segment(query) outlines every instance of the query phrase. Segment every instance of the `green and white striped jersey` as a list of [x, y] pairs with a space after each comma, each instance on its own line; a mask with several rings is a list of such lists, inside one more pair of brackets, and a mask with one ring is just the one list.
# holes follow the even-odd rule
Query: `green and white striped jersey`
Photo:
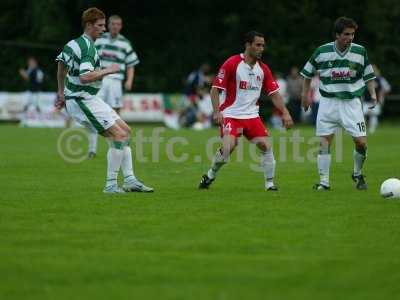
[[101, 59], [101, 65], [103, 69], [113, 64], [119, 64], [120, 70], [118, 73], [107, 75], [111, 78], [122, 80], [124, 79], [127, 67], [135, 66], [140, 62], [136, 53], [133, 49], [130, 42], [122, 34], [118, 34], [116, 38], [112, 38], [109, 32], [103, 34], [100, 38], [95, 41], [95, 45], [98, 51], [99, 55]]
[[300, 73], [304, 77], [310, 79], [314, 74], [318, 74], [320, 78], [320, 85], [319, 90], [322, 97], [331, 98], [335, 98], [343, 100], [349, 100], [361, 97], [363, 94], [366, 86], [366, 82], [375, 78], [373, 69], [369, 62], [366, 50], [363, 46], [353, 43], [350, 46], [345, 52], [341, 53], [336, 47], [334, 42], [330, 42], [317, 48]]
[[85, 34], [76, 39], [69, 41], [64, 47], [61, 53], [57, 56], [56, 61], [61, 61], [67, 66], [68, 70], [64, 89], [65, 99], [83, 99], [88, 100], [93, 98], [99, 90], [101, 86], [101, 80], [85, 84], [81, 83], [79, 76], [92, 71], [100, 69], [100, 59], [98, 55], [92, 39]]

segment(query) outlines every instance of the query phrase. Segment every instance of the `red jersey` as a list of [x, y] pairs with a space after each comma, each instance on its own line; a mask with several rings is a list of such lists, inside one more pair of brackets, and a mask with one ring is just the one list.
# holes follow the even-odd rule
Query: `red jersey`
[[244, 54], [239, 54], [228, 58], [221, 67], [218, 74], [215, 78], [212, 86], [222, 90], [220, 97], [220, 110], [225, 118], [247, 119], [259, 117], [259, 109], [258, 102], [262, 89], [269, 95], [278, 91], [279, 87], [277, 83], [274, 79], [268, 66], [261, 61], [257, 61], [253, 67], [244, 62]]

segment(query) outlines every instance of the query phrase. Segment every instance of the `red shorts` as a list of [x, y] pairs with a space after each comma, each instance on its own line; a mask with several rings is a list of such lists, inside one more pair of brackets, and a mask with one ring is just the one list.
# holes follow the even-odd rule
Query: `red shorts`
[[228, 134], [237, 138], [243, 134], [249, 141], [255, 138], [268, 136], [269, 134], [260, 117], [255, 117], [257, 118], [247, 119], [224, 118], [223, 124], [220, 128], [221, 137]]

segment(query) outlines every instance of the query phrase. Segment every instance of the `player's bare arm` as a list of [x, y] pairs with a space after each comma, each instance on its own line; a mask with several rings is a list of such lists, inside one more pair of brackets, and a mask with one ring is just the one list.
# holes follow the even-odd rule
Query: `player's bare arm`
[[21, 69], [19, 69], [19, 73], [22, 78], [26, 81], [30, 80], [29, 79], [29, 77], [26, 71], [27, 70]]
[[310, 97], [309, 98], [310, 93], [309, 93], [311, 81], [311, 79], [305, 78], [303, 80], [303, 84], [301, 97], [301, 101], [304, 111], [306, 111], [308, 110], [310, 106], [312, 101]]
[[219, 109], [219, 89], [215, 87], [212, 87], [210, 93], [213, 109], [213, 119], [216, 124], [222, 125], [223, 123], [223, 116]]
[[58, 85], [57, 94], [57, 99], [55, 105], [56, 109], [62, 109], [62, 108], [65, 104], [64, 92], [64, 88], [65, 80], [68, 70], [67, 66], [62, 62], [59, 61], [57, 64], [57, 81]]
[[370, 92], [372, 102], [373, 104], [367, 108], [372, 109], [376, 106], [376, 104], [379, 102], [377, 101], [381, 99], [377, 99], [374, 80], [369, 80], [366, 84], [369, 94]]
[[279, 92], [276, 92], [271, 95], [270, 96], [273, 103], [276, 108], [282, 112], [282, 118], [283, 124], [285, 128], [291, 128], [293, 125], [293, 121], [291, 116], [284, 103], [284, 101], [282, 97]]
[[381, 88], [377, 95], [377, 99], [378, 103], [383, 104], [384, 102], [385, 97], [387, 92], [382, 89]]
[[104, 69], [92, 71], [88, 72], [89, 73], [84, 74], [79, 77], [82, 84], [90, 83], [101, 79], [105, 76], [111, 74], [119, 72], [119, 66], [116, 64], [112, 64], [112, 65]]
[[129, 67], [127, 67], [126, 76], [126, 80], [124, 86], [124, 87], [126, 91], [130, 91], [132, 88], [135, 72], [135, 70], [133, 66]]

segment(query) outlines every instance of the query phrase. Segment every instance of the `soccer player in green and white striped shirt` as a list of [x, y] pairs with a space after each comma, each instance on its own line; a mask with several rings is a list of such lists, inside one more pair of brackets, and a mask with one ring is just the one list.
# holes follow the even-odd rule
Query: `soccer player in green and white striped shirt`
[[[96, 95], [101, 87], [101, 79], [106, 75], [119, 73], [119, 65], [113, 64], [106, 68], [100, 70], [100, 60], [93, 42], [105, 31], [105, 14], [97, 8], [90, 8], [82, 13], [82, 22], [84, 29], [83, 35], [67, 43], [57, 58], [58, 65], [57, 76], [58, 86], [56, 107], [60, 108], [65, 105], [68, 113], [74, 120], [85, 126], [92, 132], [97, 132], [110, 140], [110, 147], [107, 154], [107, 178], [104, 193], [119, 193], [127, 191], [153, 192], [152, 188], [147, 187], [136, 178], [133, 172], [130, 143], [130, 128], [109, 105]], [[124, 176], [123, 190], [118, 187], [117, 179], [120, 167]]]
[[308, 98], [311, 79], [314, 74], [318, 74], [320, 79], [319, 91], [321, 96], [319, 104], [316, 127], [316, 135], [321, 138], [320, 148], [318, 156], [318, 167], [321, 181], [313, 187], [317, 190], [330, 190], [329, 175], [329, 170], [331, 162], [330, 147], [336, 129], [341, 126], [353, 137], [355, 148], [353, 153], [354, 163], [352, 178], [356, 184], [356, 188], [360, 190], [367, 189], [367, 185], [361, 171], [364, 162], [366, 158], [367, 143], [366, 138], [366, 129], [361, 102], [361, 98], [367, 86], [375, 105], [377, 101], [373, 78], [375, 78], [374, 72], [369, 62], [366, 50], [363, 46], [353, 43], [355, 32], [358, 27], [355, 21], [346, 17], [340, 17], [335, 22], [334, 27], [335, 41], [321, 46], [316, 49], [300, 73], [304, 78], [302, 97], [302, 105], [306, 111], [309, 107], [312, 100]]
[[[135, 71], [135, 67], [139, 62], [138, 56], [132, 47], [130, 42], [120, 32], [122, 28], [122, 19], [117, 15], [109, 16], [108, 25], [109, 32], [103, 34], [100, 38], [95, 41], [95, 45], [101, 60], [101, 67], [104, 68], [111, 66], [113, 64], [117, 64], [120, 69], [118, 73], [108, 75], [103, 78], [102, 85], [98, 95], [101, 98], [107, 103], [119, 114], [122, 104], [123, 86], [127, 92], [132, 89]], [[95, 156], [97, 148], [97, 134], [91, 134], [89, 140], [89, 159]]]

